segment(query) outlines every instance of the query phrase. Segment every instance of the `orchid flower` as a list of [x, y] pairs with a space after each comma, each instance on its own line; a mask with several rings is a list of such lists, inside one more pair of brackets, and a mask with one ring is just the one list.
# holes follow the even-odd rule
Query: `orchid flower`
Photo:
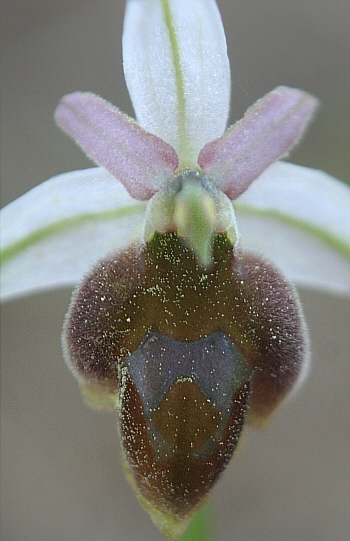
[[66, 361], [80, 385], [82, 395], [91, 406], [118, 411], [126, 474], [138, 497], [162, 532], [171, 539], [179, 538], [230, 459], [246, 419], [255, 425], [265, 421], [274, 409], [300, 385], [308, 369], [309, 349], [307, 331], [297, 294], [288, 279], [302, 286], [318, 287], [343, 294], [350, 294], [350, 191], [345, 185], [325, 173], [281, 161], [301, 138], [316, 109], [318, 100], [302, 90], [279, 86], [251, 106], [241, 120], [227, 129], [230, 94], [230, 70], [222, 24], [215, 0], [127, 0], [123, 39], [124, 72], [136, 115], [137, 122], [92, 93], [76, 92], [63, 97], [56, 111], [56, 123], [75, 140], [98, 167], [59, 175], [38, 186], [2, 210], [2, 293], [4, 300], [48, 288], [76, 284], [91, 265], [95, 264], [74, 293], [64, 326], [63, 345]]

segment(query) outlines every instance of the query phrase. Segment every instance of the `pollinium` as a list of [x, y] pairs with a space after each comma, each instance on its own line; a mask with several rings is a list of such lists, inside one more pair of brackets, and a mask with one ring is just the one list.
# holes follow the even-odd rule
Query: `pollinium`
[[285, 396], [298, 378], [307, 347], [304, 323], [295, 291], [274, 267], [259, 256], [234, 249], [226, 234], [217, 234], [213, 240], [213, 263], [207, 270], [201, 266], [184, 240], [174, 232], [155, 234], [149, 243], [137, 242], [99, 263], [76, 291], [66, 318], [63, 341], [67, 361], [80, 383], [85, 398], [96, 406], [117, 408], [126, 473], [142, 503], [165, 534], [175, 539], [218, 478], [231, 458], [246, 418], [256, 423], [265, 419]]

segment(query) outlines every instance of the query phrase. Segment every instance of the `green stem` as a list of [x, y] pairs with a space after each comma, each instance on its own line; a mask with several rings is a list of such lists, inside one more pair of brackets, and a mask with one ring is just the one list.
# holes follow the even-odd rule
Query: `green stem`
[[179, 541], [213, 541], [213, 520], [212, 513], [210, 507], [206, 506], [197, 512], [185, 533], [181, 537]]

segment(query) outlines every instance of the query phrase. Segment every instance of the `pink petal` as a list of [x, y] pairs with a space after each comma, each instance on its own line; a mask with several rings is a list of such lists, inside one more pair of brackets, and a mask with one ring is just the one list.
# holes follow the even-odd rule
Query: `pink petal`
[[67, 133], [74, 138], [78, 145], [98, 164], [106, 169], [125, 186], [132, 197], [143, 200], [151, 197], [171, 178], [178, 165], [178, 157], [173, 147], [158, 137], [143, 130], [133, 119], [122, 113], [114, 106], [94, 94], [88, 93], [75, 92], [64, 96], [56, 109], [55, 118], [59, 126]]
[[205, 145], [199, 154], [198, 163], [205, 173], [213, 182], [219, 188], [231, 199], [235, 199], [248, 188], [252, 181], [256, 179], [263, 171], [275, 161], [285, 156], [301, 137], [317, 106], [318, 102], [316, 98], [301, 90], [280, 86], [270, 92], [248, 109], [243, 119], [229, 128], [223, 136]]

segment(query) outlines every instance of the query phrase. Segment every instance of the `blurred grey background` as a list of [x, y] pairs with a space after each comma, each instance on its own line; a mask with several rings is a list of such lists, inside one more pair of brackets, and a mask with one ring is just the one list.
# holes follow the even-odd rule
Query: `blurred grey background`
[[[122, 473], [114, 415], [92, 413], [81, 401], [77, 386], [64, 364], [60, 347], [61, 326], [71, 293], [65, 290], [31, 297], [5, 305], [2, 311], [2, 528], [1, 541], [157, 541], [163, 539], [140, 508]], [[350, 401], [349, 394], [350, 372], [349, 301], [323, 293], [300, 291], [313, 342], [313, 364], [309, 379], [297, 397], [280, 411], [265, 431], [245, 430], [240, 449], [213, 494], [212, 505], [215, 510], [214, 541], [347, 541], [350, 529]], [[76, 90], [93, 91], [114, 103], [129, 114], [133, 114], [123, 78], [121, 55], [121, 39], [124, 1], [109, 0], [2, 0], [2, 206], [54, 174], [91, 166], [78, 148], [56, 128], [51, 116], [61, 95]], [[279, 84], [300, 87], [321, 98], [322, 108], [303, 142], [291, 157], [293, 162], [322, 169], [349, 183], [350, 119], [350, 42], [349, 38], [350, 8], [349, 0], [293, 0], [218, 0], [226, 31], [233, 80], [231, 121], [237, 120], [254, 101]]]

